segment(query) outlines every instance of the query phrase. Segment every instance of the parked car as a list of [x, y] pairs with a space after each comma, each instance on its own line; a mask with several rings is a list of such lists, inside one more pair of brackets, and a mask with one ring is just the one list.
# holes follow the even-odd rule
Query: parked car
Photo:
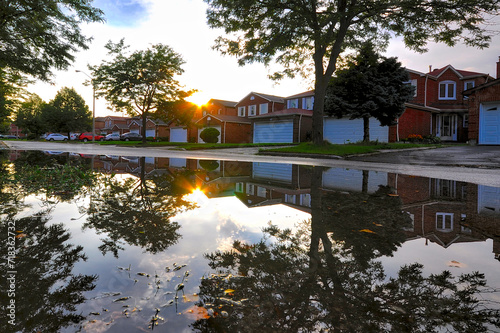
[[16, 135], [0, 135], [0, 138], [7, 139], [18, 139], [20, 138]]
[[70, 140], [78, 140], [80, 134], [78, 133], [70, 133]]
[[59, 133], [52, 133], [48, 135], [45, 138], [46, 141], [67, 141], [68, 139], [68, 137]]
[[106, 135], [104, 140], [107, 141], [111, 141], [120, 140], [120, 134], [116, 133], [113, 133]]
[[[88, 132], [85, 132], [81, 134], [80, 133], [79, 140], [84, 142], [91, 141], [92, 141], [92, 133]], [[102, 141], [104, 140], [104, 136], [96, 134], [95, 133], [94, 140], [95, 141]]]
[[120, 140], [125, 141], [138, 141], [142, 140], [142, 135], [141, 135], [137, 133], [132, 132], [128, 132], [128, 133], [123, 134], [120, 136]]

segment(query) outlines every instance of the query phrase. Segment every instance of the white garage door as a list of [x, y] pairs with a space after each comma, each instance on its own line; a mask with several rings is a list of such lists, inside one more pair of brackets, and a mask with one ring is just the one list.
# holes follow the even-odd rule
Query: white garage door
[[146, 137], [155, 137], [155, 129], [146, 129]]
[[285, 121], [275, 121], [268, 123], [255, 123], [254, 126], [253, 143], [293, 143], [293, 124], [292, 120], [287, 120]]
[[293, 174], [293, 168], [292, 164], [265, 163], [261, 162], [254, 162], [252, 169], [252, 177], [257, 180], [271, 181], [275, 181], [285, 183], [291, 183]]
[[482, 185], [478, 185], [478, 213], [483, 214], [500, 216], [500, 188], [493, 187]]
[[187, 129], [183, 128], [171, 128], [170, 131], [170, 142], [179, 142], [186, 143], [187, 141]]
[[365, 177], [368, 182], [368, 187], [367, 189], [369, 193], [374, 193], [379, 189], [379, 185], [386, 186], [388, 183], [388, 174], [385, 172], [369, 171], [368, 174], [363, 174], [363, 171], [354, 169], [349, 169], [331, 168], [323, 172], [323, 188], [340, 191], [344, 190], [349, 191], [361, 192], [363, 188], [363, 177]]
[[480, 121], [479, 136], [479, 144], [500, 144], [500, 104], [489, 104], [485, 105], [481, 105], [480, 112], [480, 116], [479, 123]]
[[[209, 126], [215, 128], [221, 133], [218, 138], [218, 143], [221, 143], [221, 139], [222, 135], [221, 126]], [[198, 129], [198, 143], [206, 143], [201, 139], [200, 135], [203, 130], [208, 127], [204, 127], [206, 128]]]
[[[339, 119], [335, 118], [324, 118], [324, 139], [331, 143], [338, 144], [352, 143], [362, 141], [364, 132], [363, 125], [363, 119], [355, 119], [351, 120], [348, 118], [343, 118]], [[380, 126], [379, 121], [373, 118], [370, 118], [370, 141], [388, 142], [389, 132], [389, 127]]]

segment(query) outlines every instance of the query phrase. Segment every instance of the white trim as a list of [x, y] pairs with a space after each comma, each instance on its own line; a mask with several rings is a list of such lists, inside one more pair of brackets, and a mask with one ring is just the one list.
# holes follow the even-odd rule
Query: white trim
[[[438, 88], [438, 99], [441, 100], [456, 100], [456, 81], [447, 80], [439, 83]], [[450, 86], [452, 86], [453, 90], [453, 95], [449, 97], [450, 93]], [[444, 86], [444, 96], [441, 96], [441, 87]]]

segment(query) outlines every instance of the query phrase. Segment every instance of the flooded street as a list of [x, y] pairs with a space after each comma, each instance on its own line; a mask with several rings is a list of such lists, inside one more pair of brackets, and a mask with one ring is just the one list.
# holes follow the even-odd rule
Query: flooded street
[[234, 154], [229, 158], [188, 158], [180, 152], [137, 154], [80, 153], [57, 148], [53, 150], [0, 150], [0, 215], [2, 230], [2, 261], [0, 265], [5, 277], [0, 283], [3, 314], [0, 328], [3, 332], [202, 332], [500, 332], [500, 182], [496, 185], [495, 170], [484, 170], [478, 175], [440, 171], [444, 177], [427, 177], [435, 174], [425, 168], [414, 174], [410, 166], [358, 168], [357, 161], [329, 161], [308, 164], [306, 159], [292, 159], [288, 164], [265, 156], [251, 158]]

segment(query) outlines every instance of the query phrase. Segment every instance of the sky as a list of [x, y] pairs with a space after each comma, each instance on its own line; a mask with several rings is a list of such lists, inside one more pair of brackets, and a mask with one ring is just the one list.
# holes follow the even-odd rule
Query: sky
[[[200, 105], [212, 98], [238, 102], [251, 92], [255, 92], [286, 97], [312, 89], [311, 81], [300, 78], [288, 79], [275, 83], [267, 77], [273, 69], [257, 63], [240, 67], [235, 57], [224, 56], [212, 48], [217, 37], [225, 33], [221, 30], [210, 29], [207, 24], [206, 13], [207, 5], [201, 0], [95, 0], [92, 4], [105, 12], [107, 22], [81, 25], [83, 34], [94, 38], [88, 50], [78, 52], [75, 56], [75, 63], [66, 71], [56, 71], [52, 84], [38, 82], [28, 87], [28, 91], [36, 93], [46, 102], [54, 98], [58, 90], [64, 87], [73, 87], [86, 101], [92, 110], [92, 88], [83, 84], [89, 74], [88, 65], [99, 65], [106, 57], [105, 44], [110, 40], [116, 43], [123, 37], [132, 50], [144, 50], [155, 44], [165, 44], [181, 55], [185, 62], [183, 66], [184, 72], [178, 79], [187, 89], [198, 89], [197, 93], [192, 96], [191, 101]], [[449, 64], [458, 69], [487, 73], [496, 77], [496, 64], [500, 55], [500, 35], [496, 35], [491, 43], [490, 48], [481, 50], [460, 45], [452, 48], [443, 45], [429, 44], [429, 52], [421, 54], [405, 49], [401, 40], [393, 40], [384, 55], [397, 58], [407, 68], [422, 72], [428, 72], [430, 65], [433, 69], [443, 67]], [[96, 101], [95, 116], [120, 115], [109, 110], [104, 99], [99, 97]], [[500, 31], [500, 25], [493, 28]], [[74, 71], [79, 70], [84, 73], [78, 73]]]

